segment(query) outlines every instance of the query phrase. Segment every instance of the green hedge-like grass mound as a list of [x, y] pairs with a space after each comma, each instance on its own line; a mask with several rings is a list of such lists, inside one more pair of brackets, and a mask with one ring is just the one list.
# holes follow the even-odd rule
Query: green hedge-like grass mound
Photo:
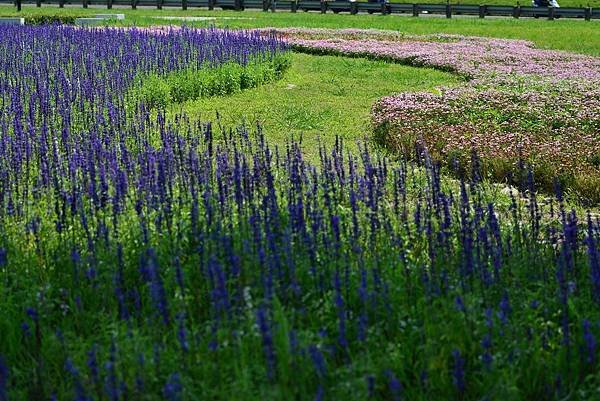
[[220, 66], [216, 68], [204, 68], [200, 69], [190, 68], [163, 75], [154, 74], [140, 78], [138, 85], [134, 86], [129, 95], [130, 104], [144, 104], [150, 108], [164, 108], [171, 104], [215, 96], [227, 96], [243, 90], [256, 87], [280, 79], [291, 63], [290, 54], [280, 54], [268, 59], [259, 59], [253, 60], [244, 65], [232, 62]]

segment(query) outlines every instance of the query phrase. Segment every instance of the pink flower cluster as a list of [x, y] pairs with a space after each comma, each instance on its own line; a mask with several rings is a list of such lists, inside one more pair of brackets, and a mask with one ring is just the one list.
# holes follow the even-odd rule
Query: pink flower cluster
[[489, 175], [498, 180], [505, 180], [522, 161], [532, 166], [539, 184], [551, 189], [556, 177], [587, 200], [600, 202], [600, 83], [600, 58], [559, 51], [537, 49], [528, 41], [446, 35], [430, 36], [409, 36], [382, 31], [286, 29], [279, 31], [289, 43], [304, 51], [383, 58], [412, 65], [433, 67], [455, 72], [469, 78], [462, 87], [441, 89], [441, 94], [427, 93], [404, 93], [383, 98], [373, 106], [372, 119], [377, 138], [390, 148], [410, 154], [416, 141], [423, 141], [434, 156], [448, 162], [458, 159], [468, 164], [473, 149], [477, 151]]
[[515, 75], [545, 77], [553, 80], [572, 79], [600, 80], [600, 58], [561, 51], [539, 49], [530, 41], [447, 35], [414, 36], [385, 31], [348, 29], [342, 30], [303, 29], [292, 28], [276, 30], [291, 44], [307, 51], [316, 51], [386, 58], [412, 65], [427, 66], [456, 72], [473, 79], [488, 78], [492, 75]]
[[[407, 93], [381, 99], [373, 108], [373, 122], [378, 139], [395, 150], [410, 153], [416, 141], [422, 141], [437, 159], [449, 162], [457, 159], [467, 164], [474, 149], [480, 156], [488, 173], [497, 180], [504, 180], [514, 172], [516, 167], [523, 161], [532, 167], [540, 186], [551, 190], [555, 177], [587, 201], [599, 202], [600, 165], [600, 87], [591, 85], [567, 85], [563, 84], [545, 92], [535, 91], [514, 91], [466, 87], [446, 90], [440, 95], [417, 93]], [[597, 188], [585, 188], [591, 184]]]

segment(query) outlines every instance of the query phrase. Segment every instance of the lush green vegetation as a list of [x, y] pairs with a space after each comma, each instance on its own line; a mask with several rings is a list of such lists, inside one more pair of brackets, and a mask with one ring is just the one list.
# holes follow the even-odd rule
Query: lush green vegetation
[[269, 58], [256, 58], [243, 65], [233, 62], [226, 63], [216, 67], [188, 68], [171, 72], [166, 75], [153, 74], [136, 77], [136, 83], [129, 93], [128, 99], [131, 109], [142, 102], [149, 108], [164, 108], [173, 103], [181, 103], [186, 101], [217, 96], [226, 96], [263, 85], [281, 78], [290, 65], [290, 54], [279, 54]]
[[[600, 277], [600, 224], [594, 215], [571, 210], [559, 191], [557, 201], [538, 197], [530, 170], [524, 169], [516, 182], [521, 192], [483, 180], [486, 166], [472, 153], [457, 167], [457, 179], [447, 179], [425, 149], [412, 145], [410, 158], [389, 158], [370, 145], [369, 115], [373, 101], [395, 92], [438, 92], [439, 85], [459, 86], [461, 79], [446, 72], [358, 58], [292, 54], [289, 69], [280, 42], [251, 34], [178, 30], [153, 36], [146, 30], [84, 30], [45, 28], [0, 28], [0, 329], [0, 400], [152, 401], [239, 400], [313, 400], [586, 401], [599, 399]], [[598, 39], [579, 45], [574, 39], [597, 25], [575, 22], [415, 19], [397, 17], [187, 12], [194, 15], [249, 16], [255, 20], [215, 20], [236, 26], [369, 24], [419, 33], [479, 30], [491, 36], [513, 35], [536, 40], [541, 44], [600, 54]], [[504, 102], [491, 109], [468, 110], [457, 117], [470, 121], [498, 117], [483, 129], [501, 129], [512, 114], [497, 115]], [[152, 25], [155, 15], [183, 14], [177, 10], [127, 12], [126, 24]], [[534, 27], [575, 27], [561, 38], [538, 37]], [[249, 49], [274, 55], [273, 61], [240, 66]], [[31, 14], [75, 12], [44, 8]], [[539, 117], [519, 119], [518, 124], [537, 124]], [[187, 61], [201, 59], [197, 68], [187, 68]], [[139, 102], [158, 108], [149, 113]]]
[[76, 19], [81, 17], [85, 17], [87, 14], [79, 13], [52, 14], [40, 13], [24, 13], [25, 23], [28, 25], [34, 25], [57, 24], [74, 24]]
[[[370, 128], [370, 112], [372, 104], [380, 97], [397, 92], [432, 90], [441, 85], [455, 85], [460, 79], [449, 74], [431, 69], [421, 69], [383, 62], [352, 58], [293, 54], [291, 66], [282, 79], [274, 83], [224, 97], [201, 99], [185, 103], [183, 107], [187, 114], [205, 119], [214, 119], [217, 112], [225, 126], [233, 126], [243, 123], [250, 125], [261, 124], [272, 143], [283, 145], [291, 133], [302, 134], [305, 153], [310, 160], [317, 161], [319, 141], [331, 146], [337, 135], [347, 140], [349, 146], [355, 150], [356, 139], [365, 139]], [[180, 111], [182, 106], [176, 105], [171, 110]]]

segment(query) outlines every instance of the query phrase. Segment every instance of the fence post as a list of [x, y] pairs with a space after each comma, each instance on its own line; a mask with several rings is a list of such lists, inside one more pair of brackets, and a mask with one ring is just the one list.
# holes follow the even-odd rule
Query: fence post
[[208, 0], [208, 9], [212, 11], [213, 10], [214, 10], [215, 1], [213, 0]]
[[291, 3], [291, 11], [292, 13], [296, 13], [297, 11], [297, 4], [296, 0], [293, 0]]
[[446, 18], [448, 18], [448, 19], [452, 17], [452, 13], [451, 6], [448, 0], [446, 4]]
[[234, 10], [237, 11], [241, 11], [241, 7], [240, 0], [234, 0]]
[[321, 0], [320, 4], [321, 8], [321, 13], [324, 14], [326, 13], [327, 8], [327, 4], [325, 0]]
[[[83, 0], [83, 8], [88, 8], [88, 0]], [[42, 6], [41, 5], [41, 0], [37, 0], [37, 1], [39, 5], [38, 7]]]
[[270, 2], [270, 6], [271, 12], [275, 13], [276, 11], [276, 0], [271, 0]]
[[356, 1], [351, 1], [350, 4], [350, 12], [352, 15], [356, 15], [358, 12], [358, 6]]
[[185, 10], [183, 11], [187, 10], [188, 4], [187, 5], [187, 0], [182, 0], [182, 10]]
[[113, 0], [107, 0], [107, 9], [112, 9], [113, 4]]
[[519, 18], [521, 14], [521, 6], [519, 1], [517, 1], [517, 5], [513, 7], [513, 17], [515, 18]]
[[589, 6], [585, 8], [584, 13], [584, 17], [586, 21], [590, 21], [591, 19], [592, 8]]
[[554, 7], [548, 7], [548, 20], [554, 20]]
[[486, 6], [484, 5], [479, 5], [479, 18], [485, 18], [486, 10]]
[[418, 4], [414, 4], [413, 2], [412, 7], [412, 13], [413, 17], [418, 17], [419, 15], [419, 9]]
[[263, 6], [263, 11], [266, 12], [268, 11], [269, 7], [268, 0], [262, 0]]
[[162, 9], [162, 0], [157, 0], [156, 5], [157, 9], [160, 10]]
[[17, 11], [20, 12], [22, 8], [22, 0], [16, 0], [16, 3]]
[[134, 11], [137, 7], [137, 5], [136, 1], [138, 0], [131, 0], [131, 6]]

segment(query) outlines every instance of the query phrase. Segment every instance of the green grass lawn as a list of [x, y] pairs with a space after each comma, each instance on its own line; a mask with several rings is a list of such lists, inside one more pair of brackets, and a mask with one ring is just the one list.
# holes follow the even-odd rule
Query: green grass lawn
[[[357, 139], [370, 136], [369, 119], [370, 109], [375, 100], [383, 96], [398, 92], [433, 90], [438, 86], [458, 84], [458, 78], [450, 74], [431, 69], [410, 67], [378, 61], [332, 56], [316, 56], [294, 53], [291, 67], [282, 79], [275, 83], [244, 91], [232, 96], [201, 99], [184, 103], [183, 108], [190, 116], [213, 120], [218, 111], [225, 126], [235, 126], [241, 123], [252, 124], [260, 123], [272, 143], [283, 145], [291, 134], [302, 135], [305, 153], [312, 161], [317, 161], [319, 139], [327, 145], [332, 145], [337, 134], [346, 139], [349, 146], [355, 148]], [[182, 106], [173, 106], [174, 111], [180, 110]]]
[[[188, 23], [193, 26], [206, 26], [213, 24], [220, 27], [243, 28], [266, 27], [317, 27], [340, 28], [371, 28], [395, 30], [411, 34], [424, 34], [443, 33], [533, 40], [539, 47], [567, 50], [600, 56], [600, 21], [562, 20], [495, 18], [455, 18], [451, 19], [428, 17], [417, 18], [405, 16], [358, 15], [305, 13], [246, 11], [242, 12], [228, 11], [213, 11], [193, 9], [186, 11], [166, 8], [162, 10], [146, 9], [133, 10], [120, 8], [111, 11], [126, 14], [125, 24], [143, 26], [162, 24], [176, 24], [182, 22], [174, 21], [169, 22], [155, 18], [159, 16], [203, 16], [237, 18]], [[98, 8], [93, 9], [71, 8], [62, 9], [52, 6], [45, 6], [39, 9], [33, 6], [26, 6], [22, 12], [26, 14], [71, 14], [88, 15], [100, 12]], [[15, 7], [0, 6], [0, 15], [17, 15]], [[600, 7], [600, 0], [595, 0]]]

